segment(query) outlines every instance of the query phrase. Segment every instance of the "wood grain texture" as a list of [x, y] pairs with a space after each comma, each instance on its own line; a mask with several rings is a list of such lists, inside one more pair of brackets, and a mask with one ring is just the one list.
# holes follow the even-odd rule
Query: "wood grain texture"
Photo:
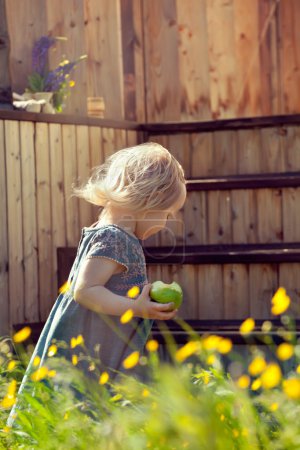
[[224, 300], [223, 277], [222, 265], [215, 265], [202, 265], [197, 267], [198, 300], [197, 318], [211, 320], [224, 318]]
[[247, 265], [233, 264], [225, 264], [223, 267], [223, 278], [224, 300], [224, 313], [223, 318], [228, 319], [228, 318], [241, 319], [249, 317], [250, 311], [249, 284], [248, 268]]
[[279, 271], [278, 287], [281, 286], [285, 288], [289, 297], [290, 295], [291, 303], [289, 308], [286, 313], [295, 317], [300, 317], [300, 283], [299, 274], [300, 264], [291, 264], [287, 263], [285, 264], [279, 264]]
[[259, 319], [267, 319], [272, 317], [271, 310], [271, 300], [278, 287], [278, 268], [276, 264], [262, 264], [258, 265], [249, 265], [249, 282], [250, 304], [250, 316]]

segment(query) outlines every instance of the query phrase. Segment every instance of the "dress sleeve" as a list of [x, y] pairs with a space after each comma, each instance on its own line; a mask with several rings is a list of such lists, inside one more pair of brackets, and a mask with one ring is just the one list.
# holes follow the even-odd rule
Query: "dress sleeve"
[[86, 258], [93, 258], [102, 257], [110, 259], [115, 261], [122, 265], [126, 268], [126, 274], [129, 269], [129, 241], [124, 234], [115, 229], [109, 228], [102, 228], [96, 232], [91, 241], [90, 246], [86, 254]]

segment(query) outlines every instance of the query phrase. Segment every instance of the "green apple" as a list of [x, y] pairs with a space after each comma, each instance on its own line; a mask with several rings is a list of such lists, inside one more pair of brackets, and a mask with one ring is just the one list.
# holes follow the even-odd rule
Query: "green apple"
[[167, 284], [161, 281], [153, 282], [149, 293], [152, 300], [156, 301], [160, 303], [165, 303], [174, 302], [175, 306], [175, 309], [178, 309], [180, 307], [183, 300], [183, 293], [182, 289], [178, 283], [174, 282]]

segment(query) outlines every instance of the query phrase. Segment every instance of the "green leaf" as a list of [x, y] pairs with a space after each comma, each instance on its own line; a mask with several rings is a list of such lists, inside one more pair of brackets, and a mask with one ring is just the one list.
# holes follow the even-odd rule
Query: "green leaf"
[[44, 90], [44, 78], [39, 74], [35, 72], [34, 73], [28, 76], [28, 85], [31, 92], [43, 92]]

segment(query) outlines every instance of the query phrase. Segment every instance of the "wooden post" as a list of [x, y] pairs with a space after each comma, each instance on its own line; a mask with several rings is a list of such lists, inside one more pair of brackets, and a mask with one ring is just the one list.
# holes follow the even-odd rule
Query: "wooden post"
[[[7, 26], [6, 15], [5, 0], [0, 0], [0, 67], [4, 68], [9, 66], [9, 40]], [[13, 109], [12, 102], [12, 95], [11, 88], [10, 75], [8, 70], [2, 70], [0, 73], [0, 109]]]

